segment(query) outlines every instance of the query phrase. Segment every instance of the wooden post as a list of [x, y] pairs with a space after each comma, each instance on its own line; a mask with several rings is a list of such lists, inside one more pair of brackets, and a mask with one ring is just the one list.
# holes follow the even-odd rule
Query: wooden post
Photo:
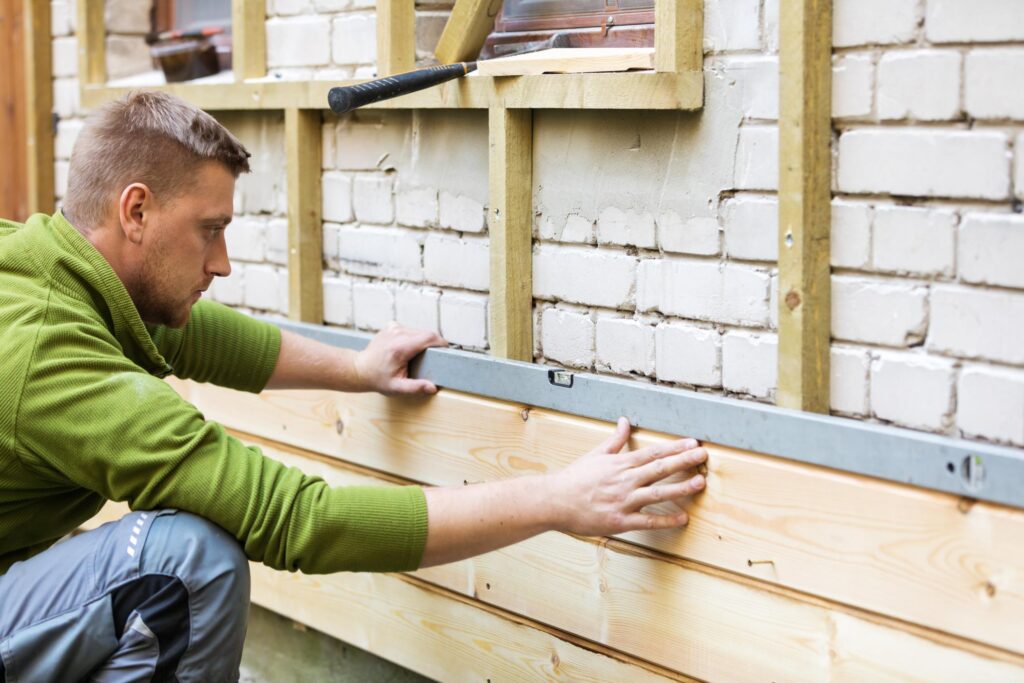
[[779, 289], [778, 406], [824, 413], [829, 412], [830, 332], [831, 123], [831, 56], [832, 0], [782, 0], [780, 13], [779, 228]]
[[235, 81], [240, 82], [248, 79], [265, 77], [266, 73], [266, 3], [258, 0], [232, 0], [232, 14], [233, 34], [232, 59]]
[[490, 345], [492, 355], [515, 360], [533, 361], [532, 320], [532, 180], [533, 152], [532, 109], [491, 108], [489, 112], [489, 199], [488, 220], [490, 243]]
[[435, 55], [440, 63], [453, 63], [462, 61], [475, 60], [488, 35], [493, 28], [495, 18], [502, 5], [502, 0], [456, 0], [449, 18], [435, 50]]
[[78, 69], [80, 86], [103, 84], [107, 81], [106, 71], [105, 48], [106, 31], [105, 26], [105, 0], [78, 0], [77, 8]]
[[313, 323], [323, 323], [322, 284], [321, 157], [322, 122], [320, 110], [289, 108], [285, 110], [285, 133], [287, 176], [289, 304], [289, 319]]
[[26, 141], [27, 204], [29, 213], [41, 212], [49, 214], [55, 211], [53, 105], [52, 70], [51, 7], [49, 3], [24, 0], [23, 7], [25, 60], [24, 85], [26, 113], [25, 121]]
[[379, 0], [377, 4], [377, 73], [378, 77], [411, 71], [415, 66], [415, 15], [414, 0]]
[[676, 73], [687, 71], [700, 71], [703, 66], [703, 0], [656, 0], [655, 7], [655, 71]]

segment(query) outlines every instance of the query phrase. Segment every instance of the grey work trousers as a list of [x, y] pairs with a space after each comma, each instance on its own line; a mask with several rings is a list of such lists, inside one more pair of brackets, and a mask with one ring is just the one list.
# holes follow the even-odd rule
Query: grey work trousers
[[199, 681], [206, 682], [237, 681], [248, 615], [250, 584], [248, 563], [237, 541], [214, 524], [189, 513], [164, 510], [153, 512], [133, 512], [118, 520], [64, 541], [27, 560], [13, 565], [0, 579], [0, 683], [29, 683], [59, 681]]

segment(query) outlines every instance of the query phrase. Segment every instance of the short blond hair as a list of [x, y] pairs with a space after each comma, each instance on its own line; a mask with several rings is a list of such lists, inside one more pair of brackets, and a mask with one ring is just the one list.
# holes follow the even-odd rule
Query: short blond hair
[[237, 178], [242, 172], [249, 172], [249, 153], [239, 140], [210, 115], [186, 101], [164, 92], [135, 91], [102, 107], [91, 116], [76, 141], [71, 157], [63, 213], [77, 228], [88, 231], [105, 223], [109, 218], [123, 189], [131, 183], [138, 182], [148, 185], [159, 201], [173, 200], [192, 187], [198, 166], [207, 161], [220, 161]]

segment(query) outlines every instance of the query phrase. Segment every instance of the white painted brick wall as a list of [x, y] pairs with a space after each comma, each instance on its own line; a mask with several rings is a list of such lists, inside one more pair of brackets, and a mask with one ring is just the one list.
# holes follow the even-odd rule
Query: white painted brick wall
[[271, 0], [268, 0], [268, 14], [286, 15], [293, 15], [310, 13], [313, 9], [311, 0], [272, 0], [272, 9], [269, 7]]
[[740, 95], [740, 105], [745, 119], [777, 120], [779, 107], [779, 74], [777, 57], [733, 57], [722, 59], [720, 63], [725, 76], [735, 81]]
[[145, 3], [141, 3], [134, 0], [105, 0], [104, 23], [109, 33], [130, 33], [141, 34], [150, 30], [150, 7]]
[[323, 291], [324, 321], [331, 324], [346, 326], [352, 325], [353, 319], [353, 288], [351, 280], [335, 277], [325, 277], [323, 281]]
[[440, 332], [439, 301], [441, 294], [439, 290], [405, 286], [401, 286], [395, 289], [395, 303], [396, 319], [400, 324], [412, 328]]
[[957, 261], [960, 279], [966, 282], [1012, 287], [1024, 288], [1024, 216], [1016, 214], [985, 214], [975, 213], [965, 215], [960, 226]]
[[78, 136], [84, 125], [84, 121], [80, 119], [72, 119], [59, 121], [55, 141], [55, 155], [57, 159], [70, 159], [73, 148]]
[[55, 161], [55, 176], [54, 180], [55, 192], [57, 198], [63, 198], [66, 194], [68, 182], [69, 168], [69, 162], [63, 161]]
[[543, 311], [541, 324], [542, 336], [542, 348], [544, 357], [569, 367], [580, 368], [592, 368], [595, 358], [595, 325], [590, 315], [582, 312], [557, 308], [549, 308]]
[[353, 185], [353, 208], [356, 219], [365, 222], [384, 225], [394, 222], [394, 178], [390, 175], [360, 175], [355, 178]]
[[1024, 372], [980, 366], [967, 366], [961, 371], [957, 398], [957, 425], [965, 437], [977, 437], [1024, 447]]
[[399, 225], [422, 228], [434, 226], [438, 224], [439, 206], [438, 193], [435, 189], [423, 188], [416, 188], [412, 189], [400, 189], [396, 191], [396, 220]]
[[847, 47], [863, 45], [908, 43], [914, 39], [917, 29], [917, 0], [835, 0], [833, 7], [833, 45], [837, 47]]
[[340, 226], [333, 223], [324, 223], [322, 226], [322, 256], [324, 261], [329, 269], [336, 270], [340, 269], [339, 258], [339, 250]]
[[106, 63], [107, 77], [112, 80], [150, 71], [151, 67], [151, 60], [149, 49], [141, 35], [108, 35], [106, 42]]
[[954, 407], [953, 392], [955, 372], [952, 361], [915, 354], [885, 352], [872, 362], [870, 398], [872, 412], [877, 418], [908, 427], [929, 430], [944, 430], [952, 421], [951, 413]]
[[63, 37], [52, 40], [52, 75], [55, 77], [72, 77], [77, 75], [78, 66], [77, 41], [77, 37]]
[[539, 217], [538, 233], [542, 239], [552, 241], [575, 243], [592, 244], [596, 243], [596, 233], [595, 222], [579, 214], [569, 214], [562, 220], [556, 220], [554, 216], [546, 215]]
[[339, 258], [344, 269], [353, 274], [417, 281], [422, 280], [423, 274], [421, 244], [422, 234], [398, 228], [385, 228], [342, 226], [339, 230]]
[[322, 175], [322, 214], [323, 220], [341, 223], [351, 222], [354, 218], [352, 202], [352, 178], [345, 174], [334, 172], [327, 172]]
[[1015, 151], [1014, 180], [1014, 193], [1017, 199], [1024, 201], [1024, 133], [1017, 135], [1014, 143]]
[[836, 118], [862, 118], [869, 117], [873, 110], [875, 72], [874, 57], [870, 54], [850, 54], [833, 57], [832, 105], [832, 115]]
[[487, 349], [487, 307], [488, 297], [483, 295], [443, 292], [440, 298], [440, 330], [443, 337], [451, 343], [473, 349]]
[[885, 53], [881, 58], [878, 67], [878, 113], [881, 120], [912, 119], [928, 121], [954, 119], [960, 114], [961, 70], [961, 54], [951, 50], [923, 50], [919, 51]]
[[737, 189], [756, 190], [775, 190], [778, 186], [778, 128], [774, 126], [745, 126], [740, 128], [734, 173], [734, 184]]
[[720, 253], [721, 229], [717, 219], [710, 217], [692, 217], [685, 219], [673, 211], [666, 211], [659, 216], [656, 222], [656, 228], [659, 247], [664, 251], [700, 255], [714, 255]]
[[759, 0], [704, 0], [704, 51], [719, 52], [756, 49], [760, 46], [759, 23]]
[[470, 197], [463, 195], [456, 195], [449, 192], [441, 192], [439, 199], [439, 224], [443, 227], [463, 232], [479, 233], [483, 231], [485, 226], [484, 205]]
[[53, 110], [61, 119], [70, 118], [82, 113], [79, 91], [79, 83], [77, 78], [56, 78], [53, 82], [53, 95], [54, 101]]
[[225, 231], [225, 237], [228, 253], [233, 260], [252, 262], [260, 262], [265, 259], [266, 249], [266, 230], [267, 218], [243, 215], [235, 218]]
[[668, 323], [657, 326], [655, 333], [655, 348], [657, 379], [668, 382], [674, 382], [691, 385], [713, 387], [721, 387], [721, 334], [715, 330], [684, 323]]
[[237, 264], [231, 263], [232, 273], [227, 277], [219, 277], [214, 279], [208, 291], [209, 297], [213, 300], [229, 306], [241, 306], [244, 301], [244, 264]]
[[740, 195], [726, 201], [722, 207], [725, 252], [728, 257], [738, 259], [768, 261], [778, 261], [778, 201], [773, 198]]
[[334, 156], [330, 163], [325, 159], [325, 166], [330, 166], [338, 170], [356, 170], [379, 171], [381, 166], [407, 157], [410, 140], [411, 119], [409, 112], [380, 111], [365, 110], [354, 116], [340, 118], [334, 129]]
[[597, 239], [600, 244], [631, 245], [648, 248], [652, 248], [656, 246], [654, 216], [650, 213], [645, 211], [639, 212], [631, 209], [623, 210], [616, 207], [607, 207], [600, 214], [597, 221]]
[[1021, 13], [1019, 0], [929, 0], [926, 4], [925, 26], [926, 36], [930, 42], [975, 42], [1024, 40], [1024, 12]]
[[865, 204], [834, 200], [832, 204], [831, 265], [835, 267], [862, 269], [869, 265], [871, 258], [871, 231], [872, 209]]
[[376, 15], [357, 14], [355, 15], [337, 17], [333, 19], [332, 47], [331, 54], [334, 64], [345, 65], [373, 64], [376, 60]]
[[287, 294], [288, 290], [287, 273], [269, 265], [263, 265], [249, 264], [245, 269], [243, 302], [245, 306], [254, 309], [278, 312], [287, 312]]
[[832, 346], [830, 354], [830, 404], [833, 411], [846, 415], [863, 416], [867, 415], [869, 410], [869, 401], [868, 382], [870, 362], [870, 355], [865, 349], [837, 346]]
[[722, 384], [725, 389], [734, 393], [745, 394], [758, 398], [767, 398], [772, 395], [777, 385], [777, 336], [773, 334], [759, 334], [743, 331], [729, 331], [723, 336], [722, 347]]
[[770, 278], [768, 271], [756, 267], [667, 258], [659, 260], [642, 260], [638, 273], [637, 310], [658, 310], [665, 314], [694, 319], [764, 327], [768, 321], [768, 289]]
[[356, 282], [352, 284], [353, 307], [353, 317], [355, 326], [362, 329], [375, 330], [382, 329], [395, 318], [395, 297], [392, 287], [384, 283], [378, 282]]
[[988, 199], [1005, 199], [1009, 193], [1009, 160], [1006, 135], [997, 132], [953, 131], [908, 128], [860, 129], [844, 133], [839, 139], [838, 188], [844, 192], [858, 193], [867, 192], [932, 197], [954, 197]]
[[875, 268], [882, 271], [927, 275], [952, 275], [954, 266], [957, 215], [952, 211], [901, 207], [876, 207], [873, 231], [873, 260]]
[[74, 9], [69, 2], [62, 0], [54, 0], [51, 4], [51, 32], [53, 36], [59, 36], [70, 35], [74, 30]]
[[288, 223], [287, 219], [279, 218], [273, 218], [267, 221], [266, 232], [267, 237], [266, 244], [266, 250], [267, 260], [273, 263], [281, 265], [287, 265], [288, 261]]
[[638, 373], [644, 375], [653, 375], [655, 368], [655, 331], [653, 327], [638, 320], [608, 317], [599, 317], [596, 326], [597, 369], [619, 374]]
[[1024, 293], [1014, 293], [959, 286], [934, 286], [931, 295], [931, 322], [926, 346], [930, 351], [944, 353], [971, 359], [977, 358], [1024, 365]]
[[533, 258], [534, 296], [543, 299], [554, 299], [577, 303], [614, 308], [631, 307], [635, 300], [635, 290], [637, 259], [622, 252], [600, 250], [582, 247], [568, 247], [542, 244], [535, 249]]
[[460, 239], [449, 235], [430, 234], [425, 241], [423, 254], [424, 264], [424, 274], [427, 281], [438, 285], [485, 291], [489, 290], [490, 278], [490, 268], [488, 240], [481, 238]]
[[[1007, 48], [971, 50], [966, 57], [964, 94], [966, 110], [971, 117], [979, 119], [1009, 119], [1024, 120], [1024, 48]], [[1017, 5], [1017, 14], [1024, 14], [1024, 7]]]
[[920, 342], [926, 332], [928, 324], [928, 291], [926, 287], [908, 283], [890, 282], [843, 276], [832, 276], [832, 334], [834, 338], [850, 341], [871, 343], [892, 346], [909, 346]]
[[267, 67], [325, 66], [330, 62], [330, 18], [321, 16], [304, 16], [286, 19], [271, 18], [266, 21], [266, 35]]

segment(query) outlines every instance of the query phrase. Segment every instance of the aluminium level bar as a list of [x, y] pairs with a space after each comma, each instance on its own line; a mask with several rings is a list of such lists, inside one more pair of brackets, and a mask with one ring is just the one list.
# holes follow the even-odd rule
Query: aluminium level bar
[[[842, 418], [784, 409], [768, 405], [643, 383], [488, 357], [481, 354], [445, 349], [429, 349], [411, 367], [413, 377], [429, 379], [439, 386], [476, 395], [607, 421], [626, 415], [635, 427], [686, 436], [722, 445], [986, 501], [1024, 508], [1024, 450], [993, 445]], [[359, 350], [365, 346], [371, 335], [328, 327], [267, 318], [277, 326], [332, 345]]]

